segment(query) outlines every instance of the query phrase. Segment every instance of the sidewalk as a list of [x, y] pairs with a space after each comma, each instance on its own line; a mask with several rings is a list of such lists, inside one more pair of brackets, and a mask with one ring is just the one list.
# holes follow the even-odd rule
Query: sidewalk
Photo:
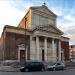
[[19, 72], [20, 71], [19, 68], [15, 68], [11, 66], [6, 66], [0, 65], [0, 71], [5, 72]]

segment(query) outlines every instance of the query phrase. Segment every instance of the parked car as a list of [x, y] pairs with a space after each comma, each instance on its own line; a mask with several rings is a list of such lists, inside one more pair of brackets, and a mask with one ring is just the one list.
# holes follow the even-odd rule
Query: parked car
[[29, 61], [31, 62], [26, 62], [25, 66], [20, 68], [21, 73], [22, 72], [35, 71], [44, 71], [45, 70], [45, 66], [44, 66], [43, 62], [35, 61]]
[[48, 63], [47, 70], [53, 70], [51, 71], [58, 70], [64, 70], [65, 68], [65, 64], [62, 62], [58, 62], [54, 63]]

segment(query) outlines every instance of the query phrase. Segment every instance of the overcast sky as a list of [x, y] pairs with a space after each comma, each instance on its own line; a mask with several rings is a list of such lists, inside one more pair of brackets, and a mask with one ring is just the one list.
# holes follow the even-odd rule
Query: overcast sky
[[24, 16], [26, 12], [30, 6], [37, 6], [41, 5], [45, 2], [49, 9], [51, 10], [58, 16], [57, 21], [57, 27], [63, 31], [65, 36], [68, 36], [70, 39], [70, 44], [75, 44], [75, 0], [0, 0], [0, 37], [3, 30], [3, 27], [6, 25], [18, 26], [19, 23]]

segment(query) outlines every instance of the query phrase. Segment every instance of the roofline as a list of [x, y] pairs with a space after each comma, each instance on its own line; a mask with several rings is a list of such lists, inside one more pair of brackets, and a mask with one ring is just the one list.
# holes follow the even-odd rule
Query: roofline
[[70, 38], [64, 36], [60, 36], [63, 38], [70, 39]]
[[[48, 9], [48, 6], [47, 8], [51, 14], [52, 13], [56, 18], [58, 16], [56, 14], [51, 11], [53, 10]], [[39, 10], [33, 8], [37, 8], [35, 7], [30, 7], [30, 9], [39, 11]], [[41, 6], [39, 6], [36, 7], [40, 7]], [[40, 12], [41, 12], [42, 11], [40, 11]], [[43, 13], [44, 13], [44, 12], [43, 11]], [[46, 12], [46, 14], [47, 14], [47, 13]]]
[[[33, 9], [37, 7], [42, 7], [40, 6], [33, 6], [29, 7], [29, 8], [24, 16], [20, 22], [19, 21], [18, 27], [20, 23], [24, 18], [25, 16], [26, 18], [26, 16], [30, 10], [31, 9]], [[53, 11], [47, 8], [49, 7], [45, 6], [49, 11], [51, 13], [56, 16], [54, 17], [58, 17], [57, 16], [56, 14], [52, 12]], [[43, 4], [42, 6], [44, 6]]]
[[[8, 28], [20, 30], [26, 31], [25, 30], [24, 28], [16, 27], [8, 25], [5, 25], [2, 33], [4, 33], [5, 29]], [[31, 32], [31, 30], [28, 30], [28, 32]], [[26, 30], [27, 32], [27, 29]]]
[[18, 25], [19, 27], [19, 25], [24, 18], [25, 16], [26, 18], [26, 16], [30, 10], [31, 6], [27, 11], [24, 16], [21, 20]]
[[41, 5], [43, 6], [31, 6], [30, 9], [33, 9], [37, 7], [44, 7], [48, 9], [50, 13], [51, 13], [57, 17], [58, 16], [54, 13], [52, 12], [54, 11], [50, 10], [47, 6]]

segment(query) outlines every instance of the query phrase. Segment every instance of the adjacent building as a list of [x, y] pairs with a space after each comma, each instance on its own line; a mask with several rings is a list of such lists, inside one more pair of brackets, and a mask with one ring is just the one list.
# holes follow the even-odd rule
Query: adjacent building
[[69, 56], [70, 60], [70, 61], [75, 62], [75, 45], [70, 45], [69, 48], [70, 51], [69, 52], [70, 58]]
[[21, 21], [20, 22], [17, 27], [12, 26], [8, 25], [7, 25], [4, 27], [0, 41], [0, 60], [5, 61], [10, 61], [10, 60], [22, 62], [22, 61], [31, 60], [49, 61], [59, 61], [57, 60], [68, 61], [69, 59], [69, 38], [63, 36], [62, 37], [63, 33], [60, 29], [58, 29], [56, 24], [57, 16], [58, 15], [54, 14], [51, 10], [49, 10], [47, 6], [43, 5], [41, 6], [36, 6], [30, 7], [28, 11]]

